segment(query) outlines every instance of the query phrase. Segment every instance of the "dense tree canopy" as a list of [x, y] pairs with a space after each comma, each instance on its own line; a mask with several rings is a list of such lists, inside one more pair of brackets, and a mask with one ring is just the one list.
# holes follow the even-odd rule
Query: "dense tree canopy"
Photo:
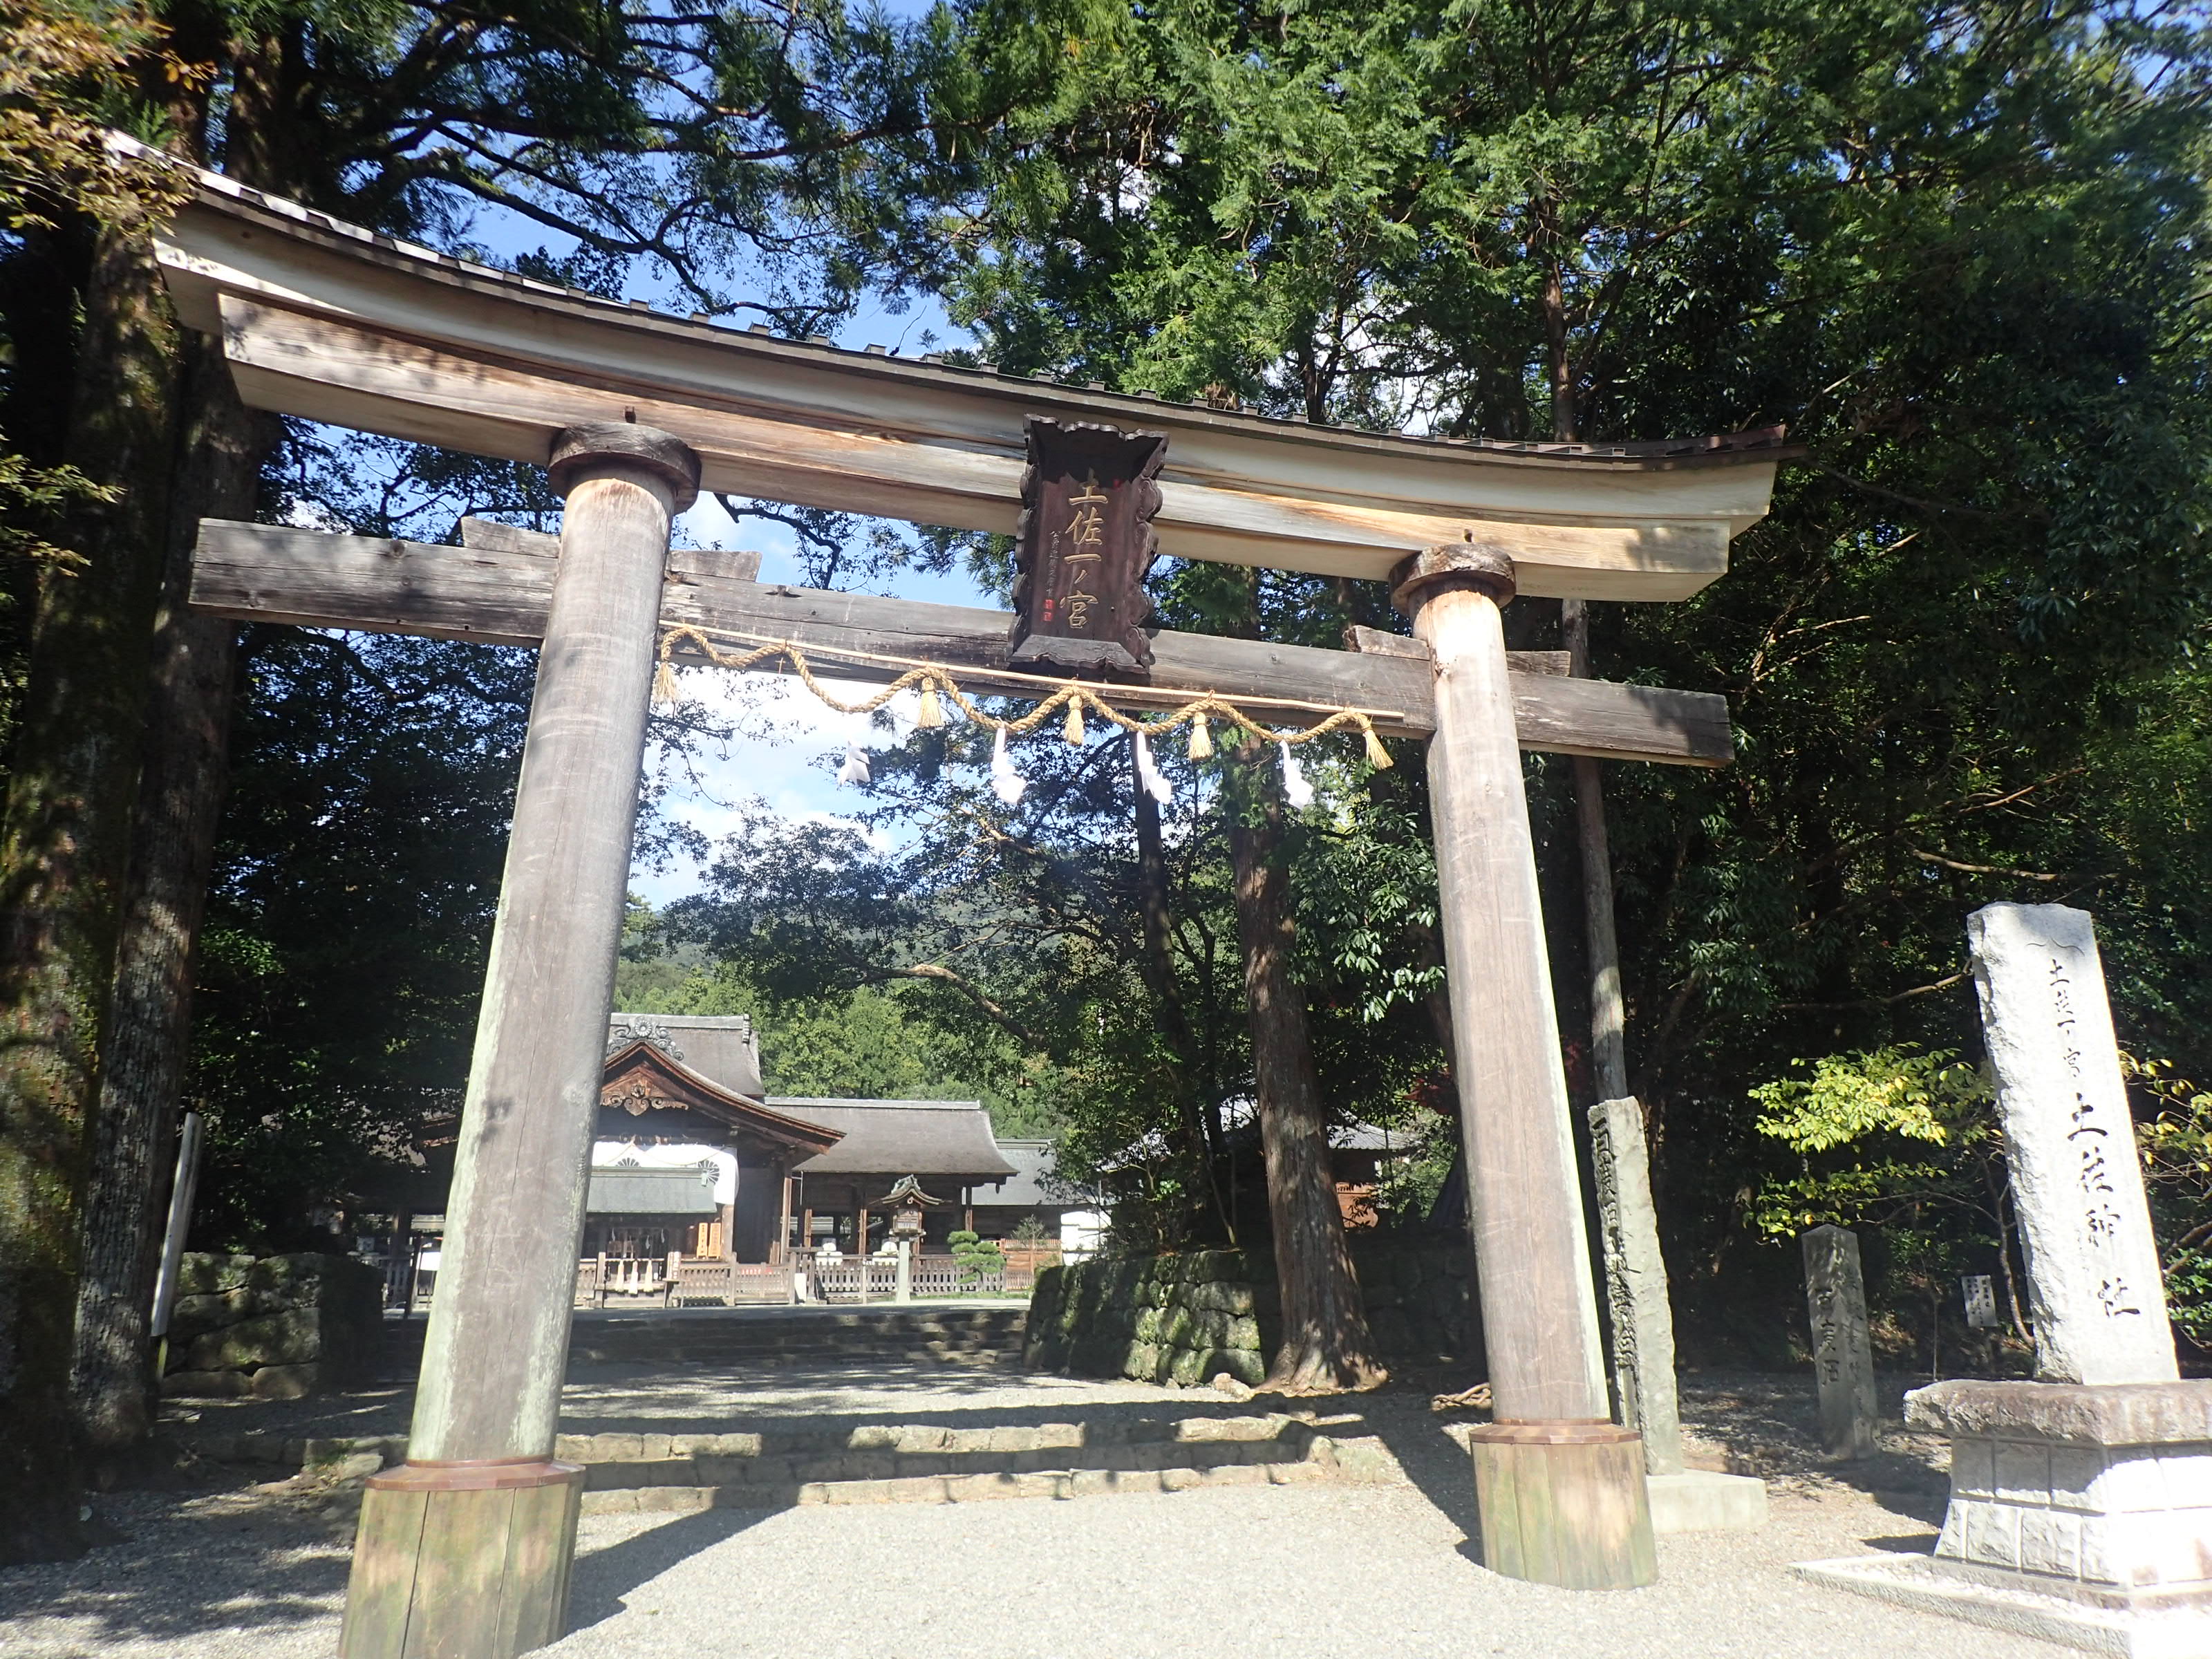
[[[988, 358], [1013, 368], [1356, 424], [1510, 438], [1673, 437], [1780, 422], [1807, 448], [1723, 581], [1686, 605], [1597, 608], [1598, 672], [1729, 695], [1741, 758], [1722, 774], [1609, 768], [1636, 1086], [1648, 1105], [1688, 1316], [1719, 1306], [1710, 1276], [1745, 1267], [1753, 1193], [1798, 1160], [1759, 1126], [1750, 1092], [1809, 1060], [1910, 1042], [1978, 1052], [1961, 931], [1966, 912], [1996, 897], [2065, 900], [2100, 915], [2125, 1042], [2203, 1074], [2206, 835], [2195, 821], [2208, 447], [2203, 306], [2207, 39], [2198, 9], [2086, 3], [1370, 4], [1271, 8], [1170, 0], [1084, 40], [1052, 118], [1010, 131], [980, 195], [946, 224], [945, 293]], [[1419, 784], [1402, 768], [1331, 802], [1364, 838], [1333, 879], [1325, 855], [1346, 832], [1314, 819], [1298, 856], [1315, 1000], [1407, 1011], [1432, 988]], [[1351, 585], [1170, 567], [1157, 580], [1174, 626], [1240, 626], [1325, 644], [1344, 621], [1387, 622], [1383, 596]], [[1346, 1030], [1359, 1074], [1402, 1079], [1443, 1059], [1414, 1024]], [[1553, 898], [1571, 897], [1571, 845], [1559, 832], [1559, 769], [1531, 762]], [[1577, 919], [1564, 901], [1553, 917], [1564, 1006], [1578, 1004]], [[1091, 844], [1042, 823], [1036, 867], [1095, 867]], [[1132, 1061], [1091, 1099], [1160, 1099]], [[1514, 614], [1527, 643], [1546, 643], [1553, 622], [1531, 603]], [[1110, 1022], [1143, 988], [1134, 977], [1091, 1006]], [[1960, 1249], [1993, 1251], [1995, 1235], [1967, 1226]], [[1120, 836], [1128, 807], [1091, 806]]]

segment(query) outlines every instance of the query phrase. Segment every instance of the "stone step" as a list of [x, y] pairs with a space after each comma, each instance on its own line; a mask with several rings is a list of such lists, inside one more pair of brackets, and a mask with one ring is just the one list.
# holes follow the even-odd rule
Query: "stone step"
[[771, 1486], [744, 1483], [717, 1486], [658, 1486], [624, 1490], [586, 1490], [581, 1496], [581, 1513], [685, 1513], [716, 1508], [771, 1509], [820, 1504], [940, 1504], [1029, 1498], [1061, 1499], [1139, 1492], [1170, 1492], [1236, 1485], [1286, 1485], [1316, 1483], [1403, 1484], [1405, 1477], [1380, 1459], [1354, 1466], [1310, 1460], [1264, 1463], [1226, 1463], [1201, 1468], [1179, 1466], [1157, 1470], [1121, 1470], [1081, 1468], [1021, 1473], [978, 1472], [962, 1476], [921, 1476], [843, 1480]]
[[[1327, 1417], [1309, 1411], [1179, 1417], [1164, 1414], [1051, 1424], [965, 1427], [939, 1423], [877, 1423], [841, 1427], [792, 1420], [729, 1433], [620, 1432], [560, 1437], [556, 1455], [586, 1467], [586, 1512], [684, 1511], [718, 1507], [777, 1508], [813, 1504], [938, 1503], [1185, 1490], [1205, 1486], [1335, 1481], [1364, 1484], [1400, 1483], [1405, 1477], [1394, 1458], [1357, 1416]], [[212, 1461], [263, 1464], [313, 1476], [355, 1478], [404, 1461], [405, 1436], [306, 1438], [251, 1433], [194, 1437], [192, 1449]]]
[[[951, 1361], [990, 1367], [1019, 1362], [1028, 1314], [1026, 1307], [933, 1311], [888, 1307], [842, 1310], [813, 1310], [771, 1315], [735, 1310], [726, 1314], [654, 1310], [578, 1318], [572, 1328], [571, 1358], [587, 1363], [743, 1366], [876, 1361], [911, 1364]], [[380, 1371], [389, 1377], [411, 1377], [420, 1367], [424, 1319], [386, 1322]]]
[[638, 1361], [733, 1362], [757, 1358], [819, 1359], [969, 1357], [1015, 1360], [1021, 1355], [1018, 1335], [1011, 1340], [900, 1334], [830, 1340], [799, 1337], [739, 1341], [714, 1334], [605, 1338], [580, 1334], [572, 1340], [571, 1356], [595, 1362]]
[[[1032, 1430], [939, 1431], [949, 1443], [938, 1450], [895, 1449], [925, 1443], [927, 1435], [909, 1436], [880, 1449], [793, 1455], [766, 1452], [732, 1455], [695, 1450], [690, 1456], [587, 1462], [583, 1512], [683, 1512], [714, 1508], [776, 1508], [812, 1504], [971, 1502], [1181, 1491], [1235, 1485], [1285, 1485], [1333, 1481], [1363, 1484], [1401, 1484], [1406, 1477], [1379, 1439], [1328, 1435], [1309, 1423], [1291, 1423], [1276, 1433], [1244, 1437], [1134, 1439], [1119, 1443], [1083, 1443], [1062, 1425]], [[990, 1443], [956, 1449], [964, 1435]]]

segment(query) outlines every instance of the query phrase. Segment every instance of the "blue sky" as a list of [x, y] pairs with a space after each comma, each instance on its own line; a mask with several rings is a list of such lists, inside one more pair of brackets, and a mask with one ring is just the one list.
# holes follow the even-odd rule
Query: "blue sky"
[[[664, 811], [715, 841], [728, 831], [738, 807], [757, 798], [783, 817], [845, 819], [860, 801], [858, 792], [836, 784], [834, 772], [848, 743], [883, 742], [866, 716], [840, 714], [818, 701], [795, 679], [775, 675], [738, 674], [705, 668], [683, 672], [684, 690], [741, 728], [726, 752], [702, 757], [695, 768], [696, 785], [685, 779], [664, 800]], [[753, 519], [736, 524], [709, 495], [683, 518], [678, 531], [697, 544], [759, 550], [762, 581], [798, 583], [804, 580], [791, 532], [781, 525]], [[933, 331], [939, 344], [966, 339], [931, 301], [898, 317], [872, 307], [837, 333], [838, 343], [854, 348], [873, 343], [911, 352], [923, 330]], [[962, 574], [936, 574], [905, 569], [873, 586], [873, 591], [939, 603], [996, 608], [998, 602]], [[657, 907], [696, 890], [700, 872], [688, 860], [660, 871], [633, 867], [632, 889]], [[872, 686], [832, 681], [830, 690], [852, 702], [877, 690]], [[910, 724], [912, 708], [895, 702], [890, 712]]]

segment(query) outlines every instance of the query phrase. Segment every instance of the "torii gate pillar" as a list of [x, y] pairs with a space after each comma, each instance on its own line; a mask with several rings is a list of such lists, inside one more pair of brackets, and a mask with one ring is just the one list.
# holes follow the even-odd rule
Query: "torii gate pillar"
[[542, 646], [449, 1201], [440, 1282], [430, 1316], [406, 1466], [368, 1482], [340, 1642], [342, 1659], [512, 1659], [563, 1634], [583, 1470], [553, 1460], [592, 1139], [623, 909], [671, 523], [696, 495], [698, 459], [682, 441], [649, 427], [600, 425], [563, 429], [551, 448], [551, 479], [566, 498], [559, 561]]
[[1611, 1417], [1502, 627], [1501, 609], [1516, 592], [1512, 558], [1494, 548], [1458, 544], [1428, 549], [1394, 571], [1395, 599], [1434, 658], [1436, 731], [1427, 757], [1468, 1195], [1495, 1420], [1473, 1431], [1473, 1454], [1485, 1564], [1505, 1576], [1579, 1589], [1629, 1588], [1654, 1581], [1656, 1559], [1640, 1438]]

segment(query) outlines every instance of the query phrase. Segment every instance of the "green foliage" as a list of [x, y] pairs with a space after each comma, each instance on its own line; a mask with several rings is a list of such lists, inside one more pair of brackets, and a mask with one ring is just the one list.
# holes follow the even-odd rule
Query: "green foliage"
[[1869, 1052], [1826, 1056], [1796, 1067], [1802, 1075], [1761, 1085], [1749, 1092], [1759, 1109], [1755, 1128], [1803, 1158], [1803, 1174], [1768, 1179], [1752, 1206], [1752, 1224], [1766, 1236], [1787, 1238], [1822, 1222], [1853, 1225], [1867, 1218], [1887, 1219], [1909, 1205], [1962, 1203], [1978, 1211], [1986, 1196], [1981, 1177], [1997, 1140], [1992, 1086], [1984, 1074], [1949, 1051], [1921, 1052], [1911, 1045], [1895, 1045]]
[[[1649, 1109], [1675, 1256], [1734, 1271], [1758, 1192], [1808, 1178], [1808, 1158], [1758, 1123], [1775, 1055], [1973, 1051], [1978, 1042], [1961, 920], [1991, 898], [2049, 897], [2097, 913], [2122, 1030], [2202, 1075], [2211, 1024], [2202, 671], [2212, 432], [2203, 329], [2209, 44], [2202, 13], [2089, 0], [2021, 11], [1974, 0], [1769, 0], [1589, 7], [1328, 0], [1266, 14], [1212, 0], [1166, 0], [1070, 58], [1057, 111], [994, 163], [983, 206], [950, 224], [944, 277], [952, 310], [1002, 366], [1356, 425], [1510, 440], [1680, 437], [1784, 422], [1808, 456], [1784, 471], [1770, 515], [1736, 540], [1729, 577], [1684, 604], [1593, 608], [1597, 672], [1729, 696], [1739, 757], [1724, 772], [1607, 769], [1633, 1085]], [[1371, 907], [1308, 843], [1292, 852], [1310, 909], [1339, 933], [1308, 940], [1316, 994], [1358, 988], [1359, 1012], [1412, 1011], [1426, 987], [1413, 854], [1358, 848], [1381, 875]], [[2003, 1231], [1976, 1184], [1980, 1148], [1879, 1129], [1864, 1170], [1818, 1164], [1825, 1207], [1994, 1249]], [[1345, 620], [1388, 624], [1383, 598], [1358, 586], [1267, 579], [1255, 632], [1301, 640]], [[1436, 1052], [1410, 1026], [1381, 1026], [1346, 1048], [1389, 1068]], [[1236, 608], [1196, 602], [1166, 611], [1186, 628]], [[1508, 614], [1539, 645], [1547, 626], [1527, 599]], [[1577, 921], [1555, 912], [1552, 936], [1569, 963]], [[1163, 579], [1218, 595], [1227, 572]]]
[[1992, 1087], [1985, 1073], [1950, 1052], [1901, 1044], [1796, 1064], [1796, 1075], [1753, 1088], [1757, 1132], [1797, 1155], [1796, 1173], [1768, 1175], [1748, 1197], [1746, 1219], [1757, 1234], [1780, 1242], [1822, 1223], [1876, 1230], [1880, 1248], [1871, 1291], [1918, 1327], [1917, 1310], [1926, 1310], [1934, 1350], [1960, 1273], [1996, 1270], [2016, 1334], [2026, 1339], [2016, 1267], [2023, 1259], [2011, 1208]]
[[953, 1252], [959, 1279], [963, 1285], [977, 1284], [983, 1276], [1004, 1272], [1006, 1258], [997, 1244], [983, 1241], [976, 1232], [966, 1230], [957, 1230], [949, 1234], [947, 1242]]
[[1812, 1063], [1810, 1078], [1780, 1080], [1752, 1090], [1752, 1098], [1763, 1109], [1756, 1127], [1800, 1153], [1825, 1152], [1880, 1132], [1941, 1146], [1963, 1144], [1990, 1132], [1991, 1085], [1984, 1073], [1960, 1060], [1954, 1053], [1921, 1054], [1907, 1044], [1858, 1054], [1828, 1056]]
[[[1064, 1178], [1113, 1190], [1122, 1232], [1162, 1243], [1220, 1240], [1261, 1223], [1255, 1193], [1240, 1196], [1234, 1170], [1257, 1170], [1256, 1150], [1234, 1147], [1224, 1114], [1252, 1090], [1249, 1034], [1222, 796], [1224, 760], [1194, 764], [1170, 744], [1154, 753], [1177, 785], [1173, 805], [1160, 808], [1159, 866], [1150, 878], [1138, 843], [1130, 744], [1119, 733], [1079, 748], [1045, 734], [1015, 744], [1029, 791], [1010, 809], [988, 791], [986, 735], [965, 725], [926, 731], [877, 748], [863, 829], [755, 815], [718, 848], [704, 894], [672, 907], [666, 923], [676, 939], [749, 976], [762, 997], [765, 1049], [782, 1039], [769, 1025], [787, 1007], [844, 1011], [864, 989], [895, 993], [913, 1030], [989, 1099], [1001, 1131], [1050, 1131]], [[1377, 996], [1359, 962], [1373, 960], [1376, 976], [1408, 977], [1413, 921], [1433, 912], [1394, 891], [1360, 895], [1358, 866], [1381, 866], [1377, 836], [1419, 834], [1401, 795], [1371, 817], [1360, 798], [1364, 765], [1311, 749], [1306, 763], [1324, 801], [1291, 829], [1295, 858], [1325, 846], [1337, 880], [1302, 933], [1322, 1085], [1344, 1113], [1390, 1121], [1410, 1109], [1412, 1084], [1435, 1062], [1408, 995]], [[1155, 951], [1146, 919], [1146, 881], [1157, 879], [1164, 920]], [[1412, 886], [1423, 881], [1426, 856], [1396, 848]], [[1340, 945], [1339, 919], [1364, 937]], [[1388, 1044], [1402, 1025], [1418, 1033], [1410, 1043]]]
[[527, 653], [403, 639], [347, 639], [268, 627], [248, 635], [250, 689], [234, 728], [233, 775], [201, 950], [190, 1094], [208, 1115], [208, 1161], [195, 1230], [210, 1247], [286, 1248], [312, 1238], [307, 1205], [319, 1198], [384, 1188], [427, 1119], [458, 1111], [497, 893], [533, 665]]
[[2156, 1059], [2139, 1060], [2122, 1051], [2123, 1069], [2150, 1109], [2137, 1112], [2136, 1132], [2154, 1225], [2160, 1243], [2169, 1312], [2177, 1326], [2200, 1347], [2212, 1346], [2212, 1097], [2175, 1073], [2172, 1063]]

